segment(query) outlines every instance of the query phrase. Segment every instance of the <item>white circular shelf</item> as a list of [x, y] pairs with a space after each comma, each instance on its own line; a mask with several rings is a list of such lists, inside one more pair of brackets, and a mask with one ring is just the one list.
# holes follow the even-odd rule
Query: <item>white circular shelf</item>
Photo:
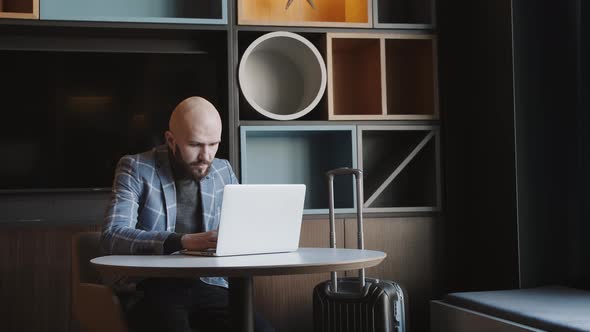
[[260, 37], [250, 44], [243, 55], [239, 67], [239, 84], [244, 97], [255, 110], [266, 117], [277, 120], [291, 120], [299, 118], [311, 111], [320, 101], [325, 91], [327, 78], [324, 60], [318, 50], [310, 41], [299, 35], [294, 33], [280, 31], [266, 34]]

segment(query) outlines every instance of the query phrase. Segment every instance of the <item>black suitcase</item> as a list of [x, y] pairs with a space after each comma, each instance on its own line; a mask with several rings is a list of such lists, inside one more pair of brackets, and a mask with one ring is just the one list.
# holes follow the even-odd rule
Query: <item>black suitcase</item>
[[[408, 331], [407, 320], [407, 295], [404, 289], [396, 282], [369, 278], [365, 278], [365, 270], [360, 269], [358, 278], [337, 278], [336, 272], [331, 272], [331, 280], [320, 283], [313, 289], [313, 300], [314, 332], [369, 332], [373, 331], [404, 332]], [[327, 172], [329, 187], [330, 228], [330, 247], [335, 248], [334, 196], [333, 189], [334, 175], [354, 174], [356, 182], [358, 236], [358, 249], [364, 249], [362, 212], [363, 202], [362, 170], [348, 168], [341, 168]]]

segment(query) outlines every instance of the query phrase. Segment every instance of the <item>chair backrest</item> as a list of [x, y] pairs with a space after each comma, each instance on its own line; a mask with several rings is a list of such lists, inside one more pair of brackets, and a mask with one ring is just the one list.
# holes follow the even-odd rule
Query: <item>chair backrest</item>
[[100, 274], [91, 265], [89, 261], [94, 258], [100, 256], [100, 251], [99, 247], [100, 243], [100, 232], [87, 232], [83, 233], [79, 233], [75, 234], [72, 240], [72, 285], [74, 286], [80, 283], [91, 283], [100, 284]]
[[72, 239], [72, 317], [79, 322], [84, 331], [95, 332], [107, 331], [110, 332], [127, 332], [127, 327], [120, 304], [117, 297], [110, 288], [101, 283], [101, 279], [99, 274], [90, 262], [91, 259], [100, 256], [100, 232], [88, 232], [75, 234]]

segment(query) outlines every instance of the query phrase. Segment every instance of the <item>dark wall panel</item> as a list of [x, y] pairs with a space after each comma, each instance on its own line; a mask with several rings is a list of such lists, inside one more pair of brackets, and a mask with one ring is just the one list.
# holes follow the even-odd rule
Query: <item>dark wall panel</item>
[[579, 74], [578, 78], [580, 95], [579, 99], [578, 116], [579, 122], [578, 126], [579, 138], [579, 145], [578, 154], [580, 158], [581, 170], [579, 180], [581, 203], [581, 217], [576, 232], [580, 238], [578, 242], [582, 243], [579, 252], [577, 265], [580, 267], [576, 282], [578, 286], [590, 289], [590, 249], [590, 203], [590, 2], [581, 0], [579, 6], [580, 18], [579, 16], [580, 28], [580, 32], [578, 36], [580, 44], [580, 48], [578, 62], [580, 66]]
[[444, 172], [445, 249], [446, 283], [447, 291], [511, 288], [518, 287], [515, 169], [514, 160], [511, 19], [511, 1], [460, 1], [438, 1], [440, 93], [442, 121]]
[[560, 1], [514, 0], [513, 4], [514, 10], [514, 42], [516, 145], [517, 155], [518, 213], [521, 287], [528, 287], [556, 283], [567, 284], [577, 272], [577, 261], [579, 254], [580, 239], [576, 230], [580, 215], [579, 177], [581, 173], [578, 155], [577, 94], [578, 19], [577, 0]]
[[447, 286], [449, 290], [485, 289], [527, 287], [549, 284], [581, 285], [587, 288], [590, 228], [587, 221], [590, 214], [588, 199], [590, 162], [588, 125], [589, 121], [588, 72], [588, 5], [579, 0], [555, 1], [515, 0], [511, 1], [459, 1], [439, 3], [441, 108], [443, 131], [445, 189]]

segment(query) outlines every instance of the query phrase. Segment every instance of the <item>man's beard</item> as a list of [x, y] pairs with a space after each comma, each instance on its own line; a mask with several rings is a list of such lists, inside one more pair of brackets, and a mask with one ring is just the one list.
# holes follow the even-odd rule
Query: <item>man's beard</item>
[[[187, 175], [191, 175], [195, 180], [199, 181], [208, 174], [210, 169], [211, 163], [204, 161], [197, 161], [189, 163], [183, 160], [182, 154], [180, 150], [178, 145], [175, 145], [174, 155], [174, 159], [177, 166], [182, 169], [183, 173]], [[203, 171], [195, 166], [201, 165], [205, 165], [207, 166]]]

